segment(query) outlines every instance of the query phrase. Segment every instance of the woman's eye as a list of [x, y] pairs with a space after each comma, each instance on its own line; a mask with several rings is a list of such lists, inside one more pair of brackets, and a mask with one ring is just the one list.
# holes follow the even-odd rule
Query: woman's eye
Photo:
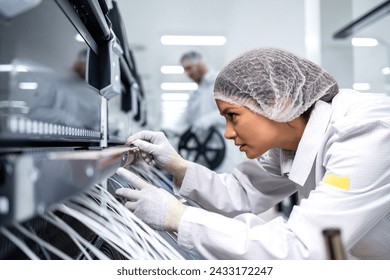
[[227, 113], [228, 119], [233, 120], [236, 115], [235, 113]]

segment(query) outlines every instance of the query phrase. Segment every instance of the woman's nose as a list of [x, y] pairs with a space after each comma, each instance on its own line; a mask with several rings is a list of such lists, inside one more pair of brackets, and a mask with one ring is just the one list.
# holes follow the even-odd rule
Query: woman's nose
[[226, 126], [224, 134], [224, 137], [229, 140], [230, 140], [234, 139], [237, 135], [237, 134], [234, 130], [234, 129], [228, 126]]

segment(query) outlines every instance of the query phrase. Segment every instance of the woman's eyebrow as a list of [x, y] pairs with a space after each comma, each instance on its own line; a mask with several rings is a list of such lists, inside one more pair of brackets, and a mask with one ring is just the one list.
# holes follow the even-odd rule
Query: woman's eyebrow
[[233, 107], [228, 107], [224, 109], [221, 113], [221, 115], [224, 115], [228, 113], [228, 110], [229, 112], [232, 108]]
[[239, 107], [231, 106], [227, 107], [221, 112], [221, 115], [223, 115], [227, 113], [228, 113], [228, 112], [233, 110], [234, 111], [238, 111], [239, 109]]

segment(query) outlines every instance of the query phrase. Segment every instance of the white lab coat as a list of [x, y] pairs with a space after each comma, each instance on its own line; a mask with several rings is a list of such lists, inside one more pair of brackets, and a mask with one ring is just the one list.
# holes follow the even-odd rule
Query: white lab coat
[[[377, 94], [360, 93], [350, 90], [340, 90], [330, 105], [322, 101], [317, 102], [303, 135], [296, 153], [275, 149], [271, 150], [258, 159], [248, 160], [238, 165], [231, 174], [218, 174], [193, 163], [189, 164], [183, 183], [179, 191], [182, 196], [195, 201], [211, 213], [200, 208], [190, 207], [184, 214], [178, 230], [178, 244], [188, 250], [197, 249], [206, 259], [326, 259], [327, 255], [321, 231], [329, 226], [341, 228], [344, 245], [349, 259], [390, 259], [390, 98]], [[290, 195], [297, 190], [301, 199], [299, 205], [294, 207], [287, 222], [281, 216], [267, 222], [256, 216]], [[344, 189], [324, 182], [323, 177], [328, 174], [349, 178], [349, 189]]]

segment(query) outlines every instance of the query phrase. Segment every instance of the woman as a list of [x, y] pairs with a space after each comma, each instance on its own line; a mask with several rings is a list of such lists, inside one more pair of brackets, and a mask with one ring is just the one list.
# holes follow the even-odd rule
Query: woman
[[[194, 163], [185, 161], [177, 154], [162, 133], [142, 131], [130, 137], [128, 141], [151, 155], [160, 166], [174, 175], [175, 191], [182, 196], [198, 203], [203, 209], [186, 206], [162, 189], [155, 188], [125, 169], [119, 169], [117, 173], [128, 179], [138, 190], [118, 189], [117, 194], [128, 199], [126, 206], [147, 223], [157, 229], [178, 231], [178, 244], [185, 248], [198, 250], [205, 258], [214, 259], [327, 259], [322, 230], [331, 227], [340, 228], [347, 257], [351, 259], [390, 259], [390, 98], [383, 95], [362, 93], [350, 90], [340, 90], [334, 78], [316, 64], [283, 50], [271, 48], [260, 48], [245, 53], [228, 64], [217, 77], [214, 96], [220, 112], [226, 119], [225, 137], [231, 139], [248, 158], [236, 167], [231, 174], [218, 174]], [[287, 221], [280, 217], [267, 222], [257, 216], [295, 192], [299, 194], [300, 202], [293, 209]]]

